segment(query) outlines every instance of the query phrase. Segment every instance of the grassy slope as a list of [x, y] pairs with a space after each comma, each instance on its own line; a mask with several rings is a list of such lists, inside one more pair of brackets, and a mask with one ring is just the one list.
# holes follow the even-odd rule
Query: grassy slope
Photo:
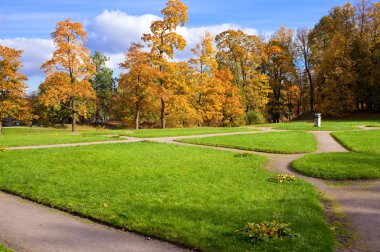
[[280, 123], [276, 124], [272, 124], [260, 125], [263, 126], [267, 126], [272, 127], [276, 129], [293, 130], [297, 130], [320, 131], [341, 131], [354, 130], [358, 130], [358, 126], [375, 125], [380, 122], [380, 119], [366, 120], [322, 120], [322, 127], [314, 127], [314, 123], [311, 121], [299, 121]]
[[372, 131], [337, 132], [332, 134], [336, 139], [349, 149], [356, 151], [349, 153], [330, 153], [309, 155], [295, 161], [293, 164], [294, 169], [306, 175], [326, 179], [342, 180], [347, 179], [376, 179], [380, 178], [380, 131], [376, 130]]
[[[72, 212], [97, 219], [121, 227], [178, 242], [207, 251], [331, 251], [334, 243], [331, 232], [325, 222], [323, 209], [315, 189], [309, 184], [301, 180], [294, 183], [280, 184], [267, 181], [271, 174], [262, 168], [264, 158], [255, 156], [243, 157], [235, 157], [233, 153], [198, 148], [143, 142], [141, 143], [120, 144], [105, 146], [96, 146], [4, 152], [0, 154], [0, 189], [13, 192], [28, 198]], [[302, 236], [293, 240], [277, 240], [270, 243], [260, 243], [251, 245], [236, 234], [235, 230], [241, 228], [248, 222], [260, 222], [266, 220], [277, 220], [292, 224], [292, 229]]]
[[380, 155], [380, 130], [369, 130], [367, 131], [344, 132], [338, 132], [332, 133], [332, 136], [339, 141], [342, 145], [351, 150], [357, 152], [371, 153], [375, 154]]
[[97, 131], [86, 133], [86, 131], [81, 132], [71, 133], [70, 131], [59, 129], [31, 128], [33, 129], [25, 128], [4, 128], [3, 135], [0, 135], [0, 147], [23, 146], [48, 145], [66, 143], [91, 142], [103, 141], [112, 140], [116, 140], [113, 138], [102, 136], [96, 134], [111, 134], [106, 131]]
[[290, 132], [275, 132], [265, 133], [224, 136], [201, 138], [185, 139], [177, 140], [182, 142], [223, 147], [257, 151], [276, 153], [296, 153], [311, 152], [316, 150], [316, 141], [311, 133], [296, 131]]
[[257, 129], [250, 127], [213, 127], [215, 128], [207, 127], [201, 128], [178, 128], [156, 129], [150, 129], [134, 130], [130, 132], [125, 133], [124, 135], [128, 136], [144, 138], [164, 137], [177, 136], [184, 136], [193, 135], [210, 134], [221, 133], [238, 132], [242, 132], [257, 131]]

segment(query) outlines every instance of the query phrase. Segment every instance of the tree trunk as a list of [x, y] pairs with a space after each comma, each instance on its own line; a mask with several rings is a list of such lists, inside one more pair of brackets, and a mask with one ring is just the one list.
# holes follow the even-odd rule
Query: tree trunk
[[165, 129], [165, 102], [163, 98], [161, 98], [161, 121], [162, 129]]
[[138, 130], [139, 128], [139, 121], [140, 109], [138, 104], [136, 104], [135, 120], [135, 129]]
[[2, 121], [0, 119], [0, 135], [4, 134], [3, 133]]
[[76, 120], [75, 116], [76, 118], [75, 106], [75, 102], [76, 101], [72, 100], [72, 132], [75, 132], [76, 128]]
[[309, 96], [310, 94], [310, 111], [313, 112], [314, 112], [314, 85], [311, 74], [309, 68], [305, 69], [307, 70], [308, 80], [309, 78], [310, 91]]

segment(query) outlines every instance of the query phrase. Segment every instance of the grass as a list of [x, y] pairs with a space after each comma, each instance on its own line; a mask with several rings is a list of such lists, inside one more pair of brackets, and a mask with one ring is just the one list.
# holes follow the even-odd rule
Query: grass
[[[252, 155], [238, 157], [233, 153], [195, 147], [187, 147], [157, 143], [141, 142], [135, 143], [51, 149], [43, 149], [0, 152], [0, 189], [11, 192], [36, 201], [122, 228], [165, 239], [198, 248], [203, 251], [332, 251], [335, 243], [331, 231], [325, 221], [324, 210], [317, 192], [312, 185], [301, 180], [292, 183], [280, 184], [268, 181], [272, 174], [263, 169], [264, 158]], [[275, 220], [292, 224], [291, 229], [300, 235], [294, 239], [274, 240], [270, 242], [250, 244], [235, 232], [249, 222], [271, 221]]]
[[287, 122], [275, 124], [271, 124], [259, 125], [262, 126], [271, 127], [276, 129], [291, 130], [319, 131], [339, 131], [358, 130], [358, 126], [377, 125], [376, 123], [380, 123], [380, 119], [366, 120], [322, 120], [322, 127], [314, 127], [314, 123], [311, 121], [297, 121]]
[[332, 133], [332, 136], [338, 140], [342, 145], [355, 152], [347, 153], [329, 153], [309, 155], [297, 160], [293, 163], [293, 168], [299, 172], [308, 176], [334, 180], [339, 180], [374, 179], [380, 179], [380, 130], [372, 130], [370, 131], [360, 131], [338, 132]]
[[380, 130], [369, 130], [365, 131], [345, 132], [336, 132], [331, 135], [339, 142], [348, 149], [353, 151], [358, 152], [370, 153], [380, 155]]
[[311, 133], [296, 131], [290, 131], [288, 132], [275, 132], [251, 134], [246, 134], [225, 136], [209, 137], [203, 138], [181, 139], [176, 141], [181, 142], [222, 147], [256, 151], [274, 153], [302, 153], [315, 151], [317, 144], [315, 139]]
[[12, 252], [14, 251], [1, 244], [0, 245], [0, 252]]
[[81, 131], [74, 133], [72, 133], [69, 131], [61, 129], [29, 128], [4, 128], [3, 133], [0, 137], [0, 147], [10, 147], [25, 146], [48, 145], [68, 143], [93, 142], [115, 140], [115, 138], [107, 137], [99, 134], [110, 134], [110, 132], [104, 131]]
[[119, 130], [97, 129], [89, 127], [77, 127], [79, 128], [77, 132], [73, 133], [68, 129], [54, 128], [47, 128], [35, 127], [31, 128], [25, 127], [18, 127], [16, 128], [3, 128], [4, 134], [0, 136], [0, 147], [34, 146], [37, 145], [47, 145], [68, 143], [91, 142], [114, 140], [116, 139], [110, 137], [111, 135], [118, 136], [130, 136], [144, 138], [178, 136], [220, 133], [233, 132], [241, 132], [254, 131], [258, 129], [248, 127], [224, 128], [186, 128], [160, 129], [125, 130]]
[[369, 179], [380, 179], [380, 156], [371, 154], [361, 153], [356, 153], [327, 153], [307, 155], [293, 162], [293, 168], [297, 171], [308, 176], [331, 180], [346, 180]]
[[135, 130], [125, 133], [126, 136], [129, 136], [143, 138], [166, 137], [197, 135], [206, 134], [226, 133], [235, 132], [242, 132], [257, 131], [257, 129], [250, 127], [203, 127], [199, 128], [178, 128], [156, 129], [147, 129]]

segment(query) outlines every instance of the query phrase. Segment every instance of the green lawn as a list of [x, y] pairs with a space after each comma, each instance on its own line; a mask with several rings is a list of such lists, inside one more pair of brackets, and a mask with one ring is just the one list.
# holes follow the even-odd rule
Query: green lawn
[[129, 136], [143, 138], [165, 137], [178, 136], [186, 136], [193, 135], [210, 134], [223, 133], [238, 132], [242, 132], [257, 131], [257, 129], [250, 127], [204, 127], [200, 128], [178, 128], [156, 129], [147, 129], [135, 130], [124, 133], [124, 135]]
[[14, 251], [10, 249], [1, 244], [0, 245], [0, 252], [12, 252]]
[[297, 171], [308, 176], [331, 180], [372, 179], [380, 179], [380, 155], [376, 155], [363, 153], [357, 153], [353, 152], [351, 153], [332, 153], [314, 154], [308, 155], [293, 162], [293, 168]]
[[343, 132], [336, 132], [331, 135], [339, 141], [342, 145], [351, 150], [357, 152], [373, 153], [374, 154], [380, 155], [380, 130], [370, 130], [366, 131]]
[[104, 130], [102, 131], [80, 131], [73, 133], [69, 131], [61, 129], [56, 129], [34, 128], [31, 129], [27, 128], [4, 128], [3, 133], [0, 137], [0, 147], [32, 146], [39, 145], [47, 145], [67, 143], [92, 142], [113, 140], [117, 140], [115, 138], [107, 137], [101, 135], [111, 134], [112, 131], [110, 132]]
[[182, 139], [176, 140], [180, 142], [223, 147], [264, 152], [275, 153], [298, 153], [311, 152], [316, 150], [317, 146], [316, 140], [311, 133], [299, 131], [291, 131], [287, 132], [275, 132], [251, 134], [246, 134], [226, 136], [209, 137], [203, 138]]
[[340, 180], [351, 179], [376, 179], [380, 178], [380, 130], [372, 130], [370, 131], [359, 131], [339, 132], [331, 133], [335, 138], [346, 147], [355, 152], [347, 153], [336, 153], [314, 154], [306, 156], [294, 162], [293, 165], [294, 169], [306, 175], [326, 179]]
[[[0, 152], [0, 189], [12, 192], [39, 202], [95, 219], [120, 227], [188, 245], [206, 251], [332, 251], [334, 244], [333, 235], [325, 221], [324, 210], [317, 192], [312, 185], [301, 180], [291, 183], [281, 184], [267, 181], [272, 175], [263, 168], [264, 158], [252, 155], [244, 157], [238, 157], [233, 153], [195, 147], [187, 147], [147, 142], [52, 149], [46, 149]], [[276, 220], [291, 224], [292, 231], [300, 235], [292, 239], [277, 240], [267, 243], [250, 244], [234, 231], [244, 227], [247, 222], [259, 222]]]
[[358, 126], [377, 125], [376, 123], [380, 123], [380, 119], [376, 120], [322, 120], [322, 127], [314, 127], [314, 123], [311, 121], [296, 121], [273, 124], [259, 125], [262, 126], [271, 127], [276, 129], [291, 130], [296, 130], [317, 131], [341, 131], [354, 130], [358, 130]]

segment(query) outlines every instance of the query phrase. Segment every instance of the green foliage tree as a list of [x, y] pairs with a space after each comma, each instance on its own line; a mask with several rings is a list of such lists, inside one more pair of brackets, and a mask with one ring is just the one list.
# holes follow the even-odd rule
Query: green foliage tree
[[95, 55], [91, 56], [91, 60], [96, 69], [96, 73], [91, 80], [92, 86], [96, 93], [97, 97], [97, 101], [96, 118], [101, 119], [103, 123], [107, 122], [111, 108], [112, 97], [115, 91], [115, 80], [113, 76], [113, 70], [107, 67], [106, 65], [109, 60], [106, 56], [97, 51], [93, 54]]

